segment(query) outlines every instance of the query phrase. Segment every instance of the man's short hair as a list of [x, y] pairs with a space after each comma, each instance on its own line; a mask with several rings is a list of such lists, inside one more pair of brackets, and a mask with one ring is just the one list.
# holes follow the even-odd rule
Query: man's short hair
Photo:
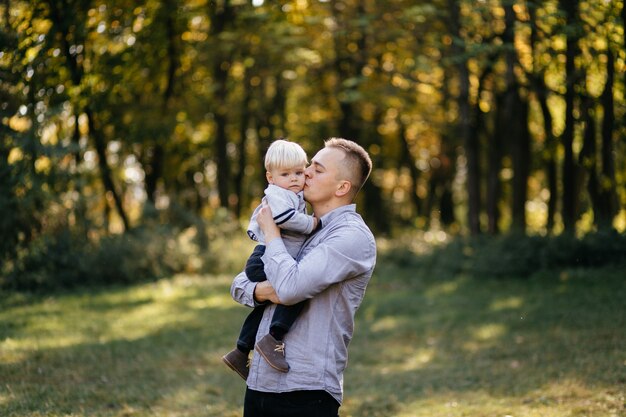
[[325, 148], [336, 148], [340, 149], [344, 152], [347, 165], [346, 175], [349, 177], [345, 179], [350, 181], [352, 185], [352, 192], [353, 198], [358, 193], [371, 173], [372, 167], [372, 162], [370, 157], [366, 150], [356, 142], [342, 138], [331, 137], [325, 141]]
[[265, 168], [267, 171], [271, 171], [275, 169], [285, 169], [303, 166], [304, 167], [308, 164], [306, 152], [304, 150], [299, 144], [282, 139], [276, 139], [269, 147], [266, 153], [264, 163]]

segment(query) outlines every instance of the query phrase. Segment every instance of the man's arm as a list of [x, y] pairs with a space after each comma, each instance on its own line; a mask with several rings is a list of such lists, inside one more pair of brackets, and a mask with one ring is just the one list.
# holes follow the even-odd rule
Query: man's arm
[[269, 281], [259, 282], [253, 282], [248, 279], [244, 272], [240, 272], [234, 279], [230, 290], [232, 298], [237, 302], [248, 307], [255, 307], [267, 302], [271, 302], [277, 304], [281, 302]]
[[269, 281], [260, 282], [255, 286], [253, 295], [256, 302], [261, 304], [266, 302], [270, 302], [276, 304], [280, 304], [280, 301], [274, 289]]
[[288, 254], [280, 237], [280, 232], [272, 219], [270, 210], [265, 206], [259, 213], [258, 221], [264, 232], [266, 239], [266, 251], [264, 256], [265, 270], [268, 280], [272, 285], [281, 303], [289, 305], [312, 297], [324, 290], [329, 286], [360, 275], [374, 268], [376, 256], [376, 247], [372, 236], [357, 224], [346, 224], [335, 232], [330, 232], [321, 243], [306, 254], [298, 263]]

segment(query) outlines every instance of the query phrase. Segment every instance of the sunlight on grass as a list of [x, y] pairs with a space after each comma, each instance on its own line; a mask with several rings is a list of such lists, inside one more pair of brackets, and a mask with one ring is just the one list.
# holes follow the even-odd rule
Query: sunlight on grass
[[616, 389], [599, 392], [585, 387], [583, 381], [566, 380], [544, 386], [520, 396], [505, 396], [482, 389], [478, 389], [462, 391], [448, 390], [437, 392], [429, 390], [411, 395], [413, 399], [407, 401], [400, 392], [385, 396], [372, 394], [358, 398], [351, 397], [345, 404], [342, 416], [351, 417], [373, 416], [382, 417], [386, 416], [403, 417], [460, 417], [464, 416], [481, 417], [534, 417], [557, 416], [616, 417], [623, 416], [624, 392]]
[[492, 323], [490, 324], [483, 325], [472, 331], [475, 338], [481, 341], [487, 341], [497, 339], [503, 337], [507, 331], [507, 328], [501, 324]]
[[432, 348], [423, 348], [419, 349], [416, 349], [414, 353], [408, 357], [404, 364], [400, 368], [406, 371], [416, 370], [422, 368], [427, 364], [432, 361], [436, 354], [436, 350]]
[[442, 295], [447, 295], [453, 293], [458, 290], [462, 282], [461, 278], [456, 280], [444, 282], [430, 286], [430, 287], [426, 293], [426, 297], [438, 297]]
[[234, 304], [232, 299], [229, 293], [223, 294], [216, 294], [206, 298], [207, 299], [194, 300], [188, 303], [188, 306], [193, 309], [205, 309], [209, 308], [214, 309], [228, 309], [233, 308]]
[[375, 321], [371, 326], [370, 329], [372, 332], [376, 332], [389, 331], [394, 329], [398, 327], [399, 323], [398, 317], [388, 316], [390, 317], [385, 317]]
[[11, 338], [7, 338], [0, 343], [0, 363], [11, 364], [18, 363], [22, 361], [26, 358], [26, 354], [19, 351], [20, 345], [20, 341]]
[[[137, 286], [130, 290], [111, 292], [94, 295], [68, 296], [63, 299], [63, 303], [52, 297], [44, 300], [38, 305], [30, 308], [30, 312], [24, 312], [19, 308], [13, 310], [11, 320], [23, 323], [28, 332], [18, 337], [6, 339], [0, 342], [0, 357], [4, 363], [17, 362], [24, 358], [20, 351], [34, 347], [38, 350], [69, 347], [86, 343], [96, 338], [100, 344], [115, 340], [136, 340], [156, 332], [162, 328], [191, 320], [194, 316], [193, 309], [219, 308], [236, 308], [228, 292], [214, 294], [204, 299], [195, 299], [191, 301], [191, 309], [181, 306], [181, 302], [198, 283], [198, 278], [180, 276], [172, 280], [166, 280]], [[223, 285], [226, 281], [216, 278], [214, 284], [218, 282]], [[10, 320], [0, 313], [0, 320]], [[38, 320], [40, 316], [46, 320]]]
[[496, 342], [501, 341], [507, 333], [508, 330], [503, 324], [491, 323], [489, 324], [485, 324], [478, 327], [472, 328], [469, 329], [469, 333], [472, 337], [472, 339], [466, 340], [463, 344], [464, 350], [468, 352], [477, 352]]
[[113, 340], [122, 339], [129, 341], [143, 338], [158, 331], [160, 329], [193, 319], [194, 315], [190, 312], [183, 312], [165, 303], [154, 300], [156, 301], [148, 305], [135, 308], [125, 312], [118, 318], [112, 318], [113, 321], [108, 329], [103, 329], [99, 339], [102, 344]]
[[520, 308], [523, 304], [523, 298], [516, 296], [512, 296], [514, 297], [509, 297], [501, 299], [496, 300], [491, 304], [490, 309], [493, 311], [498, 311], [516, 309]]

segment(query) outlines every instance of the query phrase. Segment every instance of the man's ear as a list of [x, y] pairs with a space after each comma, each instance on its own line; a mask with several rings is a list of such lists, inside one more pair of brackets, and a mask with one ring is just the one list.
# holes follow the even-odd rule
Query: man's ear
[[273, 177], [270, 171], [266, 171], [266, 178], [269, 184], [274, 184]]
[[344, 180], [339, 185], [335, 193], [337, 197], [342, 197], [349, 193], [352, 187], [352, 185], [350, 181]]

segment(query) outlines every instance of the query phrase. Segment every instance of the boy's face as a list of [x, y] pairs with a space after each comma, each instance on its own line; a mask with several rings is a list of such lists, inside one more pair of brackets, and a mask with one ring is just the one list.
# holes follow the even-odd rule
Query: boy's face
[[267, 172], [266, 176], [268, 183], [297, 193], [303, 190], [305, 181], [305, 166], [300, 166], [301, 167], [283, 168], [275, 169]]

